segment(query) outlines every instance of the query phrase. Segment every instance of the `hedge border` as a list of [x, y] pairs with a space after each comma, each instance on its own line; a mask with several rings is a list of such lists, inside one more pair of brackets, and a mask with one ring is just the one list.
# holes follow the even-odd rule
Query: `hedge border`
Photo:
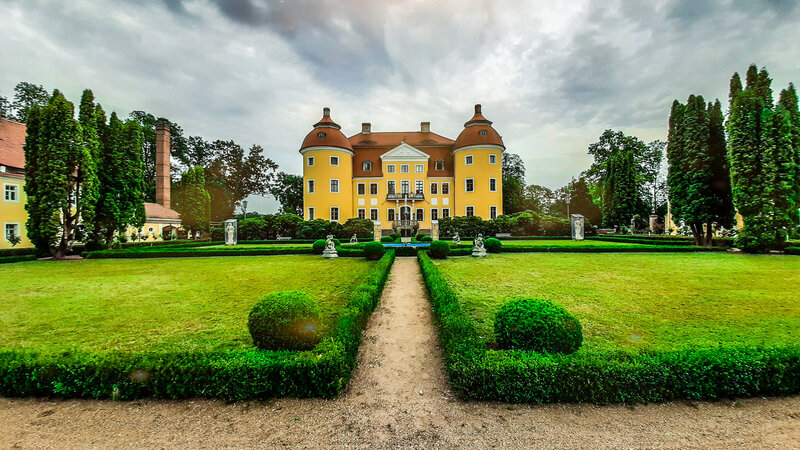
[[33, 396], [51, 396], [73, 398], [108, 398], [126, 400], [147, 397], [175, 399], [201, 397], [235, 400], [281, 397], [315, 397], [332, 398], [346, 386], [354, 369], [361, 340], [361, 332], [379, 301], [395, 257], [393, 251], [387, 251], [349, 296], [342, 313], [334, 323], [330, 335], [312, 350], [303, 352], [248, 350], [226, 352], [142, 353], [64, 353], [53, 355], [41, 355], [34, 352], [0, 350], [0, 395], [8, 397]]
[[474, 324], [454, 291], [425, 252], [419, 252], [418, 257], [422, 275], [435, 315], [450, 385], [464, 399], [495, 400], [518, 403], [578, 402], [608, 403], [657, 402], [680, 398], [701, 399], [795, 394], [800, 392], [800, 347], [757, 347], [694, 349], [666, 352], [625, 353], [621, 352], [587, 353], [579, 351], [571, 355], [542, 355], [531, 352], [489, 350], [479, 336]]
[[0, 256], [0, 264], [12, 263], [30, 261], [35, 261], [37, 258], [35, 254], [27, 254], [29, 255], [6, 256]]

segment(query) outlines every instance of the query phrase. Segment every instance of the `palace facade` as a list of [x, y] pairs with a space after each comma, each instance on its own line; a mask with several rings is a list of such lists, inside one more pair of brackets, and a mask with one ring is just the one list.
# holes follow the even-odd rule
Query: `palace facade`
[[340, 131], [341, 127], [331, 119], [329, 108], [324, 108], [322, 118], [305, 138], [300, 149], [303, 159], [304, 199], [304, 216], [305, 220], [320, 219], [342, 222], [354, 217], [368, 219], [380, 224], [384, 232], [428, 232], [432, 222], [448, 216], [479, 216], [488, 220], [502, 214], [502, 154], [505, 148], [501, 137], [481, 112], [481, 105], [475, 105], [474, 116], [464, 124], [464, 128], [455, 140], [430, 132], [430, 122], [422, 122], [419, 132], [372, 132], [370, 123], [363, 123], [361, 132], [348, 138]]

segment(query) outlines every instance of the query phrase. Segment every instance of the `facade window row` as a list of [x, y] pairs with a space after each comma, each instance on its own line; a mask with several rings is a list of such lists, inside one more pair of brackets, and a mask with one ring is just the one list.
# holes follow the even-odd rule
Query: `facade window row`
[[[464, 164], [466, 165], [470, 165], [474, 164], [474, 155], [465, 155], [464, 158]], [[493, 154], [489, 154], [489, 163], [492, 164], [497, 164], [497, 155]]]
[[[410, 219], [412, 212], [411, 206], [403, 206], [397, 209], [391, 208], [386, 211], [386, 219], [390, 222], [394, 222], [399, 216], [404, 220]], [[360, 219], [367, 219], [367, 211], [369, 211], [369, 219], [373, 221], [380, 221], [379, 208], [357, 208], [357, 217]], [[450, 217], [451, 208], [430, 208], [430, 219], [433, 220]], [[425, 220], [425, 208], [413, 208], [413, 215], [415, 220], [421, 222]], [[334, 206], [330, 208], [330, 221], [340, 221], [340, 212], [339, 207]], [[464, 216], [470, 217], [475, 215], [475, 206], [465, 206]], [[307, 220], [314, 220], [316, 217], [314, 207], [307, 207]], [[497, 206], [490, 206], [490, 219], [495, 219], [497, 216]], [[6, 228], [6, 234], [9, 235], [9, 228]]]

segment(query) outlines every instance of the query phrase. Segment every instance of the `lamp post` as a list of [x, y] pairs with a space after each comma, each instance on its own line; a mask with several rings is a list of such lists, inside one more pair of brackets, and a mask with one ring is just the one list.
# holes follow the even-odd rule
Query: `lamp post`
[[248, 202], [245, 200], [242, 201], [243, 216], [243, 220], [246, 219], [247, 208]]

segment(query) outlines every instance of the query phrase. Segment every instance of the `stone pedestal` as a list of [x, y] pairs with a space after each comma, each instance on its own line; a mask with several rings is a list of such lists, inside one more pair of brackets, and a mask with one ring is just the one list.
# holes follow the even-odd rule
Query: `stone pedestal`
[[381, 222], [377, 221], [373, 223], [373, 227], [374, 241], [380, 242], [382, 237], [382, 235]]
[[432, 240], [439, 240], [439, 227], [438, 220], [432, 220], [431, 223], [431, 236]]
[[656, 215], [650, 215], [649, 218], [649, 231], [651, 232], [655, 232], [657, 226], [657, 222], [658, 216]]
[[338, 258], [338, 253], [334, 248], [333, 250], [325, 249], [322, 254], [323, 258], [329, 259]]
[[585, 220], [583, 215], [577, 214], [571, 214], [571, 223], [572, 227], [571, 235], [573, 240], [584, 240], [584, 228]]

